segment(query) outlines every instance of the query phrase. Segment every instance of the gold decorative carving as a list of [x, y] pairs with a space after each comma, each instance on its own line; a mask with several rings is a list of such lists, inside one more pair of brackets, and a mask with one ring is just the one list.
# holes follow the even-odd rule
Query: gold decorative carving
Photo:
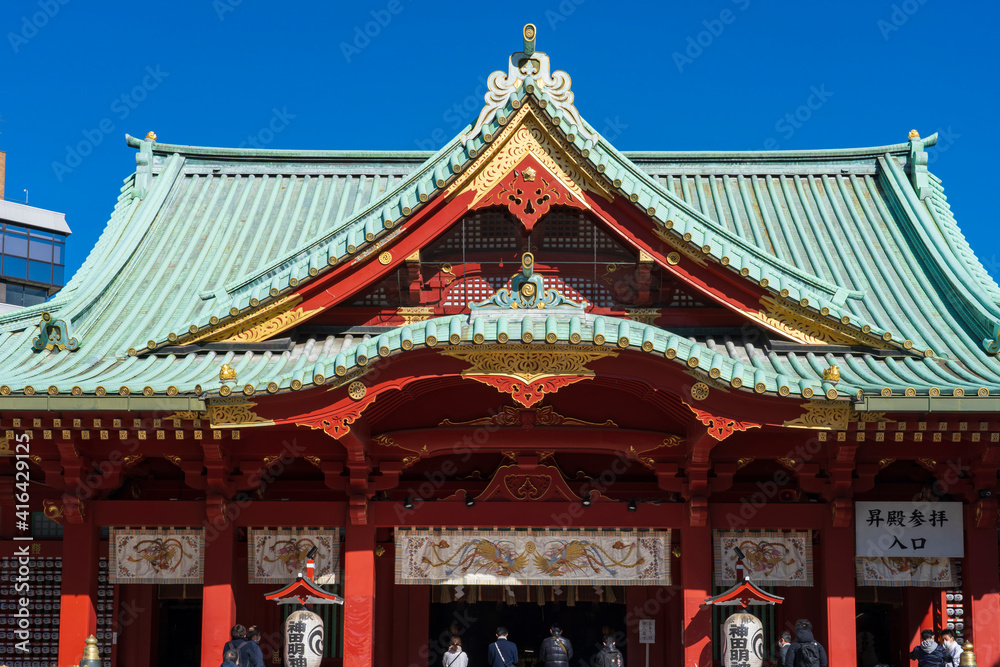
[[626, 453], [648, 469], [655, 469], [655, 460], [650, 456], [648, 456], [649, 453], [664, 447], [671, 448], [679, 445], [684, 441], [683, 437], [676, 435], [668, 435], [662, 443], [653, 447], [639, 451], [636, 450], [634, 446], [630, 445]]
[[698, 382], [691, 387], [691, 395], [694, 400], [703, 401], [709, 396], [710, 390], [709, 386], [703, 382]]
[[484, 152], [446, 189], [446, 195], [449, 199], [462, 192], [473, 191], [475, 195], [470, 207], [484, 197], [526, 157], [530, 154], [559, 180], [561, 185], [578, 196], [583, 202], [582, 190], [588, 190], [610, 201], [614, 198], [603, 183], [603, 179], [587, 165], [572, 158], [561, 146], [561, 141], [552, 130], [548, 121], [534, 112], [532, 102], [520, 109]]
[[274, 425], [273, 421], [259, 416], [250, 409], [258, 404], [241, 398], [235, 398], [232, 402], [226, 401], [209, 405], [208, 418], [213, 428], [230, 428], [248, 426], [257, 426]]
[[840, 378], [839, 368], [837, 365], [831, 364], [828, 368], [824, 370], [822, 376], [825, 381], [829, 381], [835, 383], [840, 381], [841, 377]]
[[42, 503], [44, 516], [57, 524], [62, 525], [64, 520], [64, 509], [62, 504], [49, 499], [43, 499]]
[[379, 263], [383, 265], [389, 265], [392, 261], [392, 254], [388, 251], [384, 251], [379, 255], [378, 259]]
[[164, 419], [168, 421], [172, 420], [175, 421], [191, 421], [204, 419], [208, 418], [208, 411], [180, 411], [166, 417]]
[[788, 469], [792, 470], [796, 467], [797, 463], [796, 459], [780, 457], [776, 459], [779, 464]]
[[411, 325], [416, 322], [421, 322], [434, 316], [434, 309], [430, 307], [422, 307], [402, 307], [397, 310], [396, 314], [403, 319], [405, 325]]
[[181, 468], [182, 460], [180, 456], [176, 455], [165, 454], [163, 458], [170, 462], [176, 466]]
[[934, 459], [930, 458], [917, 458], [916, 461], [919, 465], [929, 471], [934, 472], [938, 463]]
[[224, 382], [231, 381], [235, 381], [237, 378], [237, 374], [235, 370], [228, 364], [223, 364], [220, 370], [219, 377], [220, 381]]
[[783, 426], [787, 427], [823, 430], [843, 430], [847, 429], [852, 410], [848, 403], [839, 401], [818, 401], [809, 401], [801, 405], [806, 411], [796, 419], [785, 421]]
[[361, 400], [367, 394], [367, 387], [362, 381], [353, 381], [348, 387], [348, 393], [349, 397], [355, 400]]
[[820, 317], [805, 308], [787, 303], [780, 303], [770, 297], [760, 299], [761, 311], [747, 314], [799, 342], [812, 345], [833, 344], [888, 349], [894, 347], [879, 338], [857, 331], [837, 321]]
[[491, 416], [478, 418], [468, 421], [453, 422], [446, 418], [437, 425], [442, 426], [477, 425], [519, 426], [525, 428], [531, 428], [535, 426], [589, 426], [618, 428], [617, 424], [609, 419], [602, 423], [586, 421], [561, 415], [555, 412], [551, 406], [541, 406], [535, 409], [523, 409], [513, 406], [504, 406], [503, 411]]
[[644, 324], [653, 324], [656, 319], [661, 315], [660, 309], [652, 308], [626, 308], [626, 319], [638, 322]]
[[402, 461], [404, 468], [410, 467], [418, 461], [422, 456], [426, 454], [426, 445], [419, 450], [403, 447], [396, 442], [392, 437], [384, 434], [375, 435], [375, 440], [376, 444], [386, 447], [393, 448], [398, 448], [411, 453], [411, 456], [405, 456]]
[[504, 376], [531, 382], [540, 378], [562, 375], [593, 377], [595, 372], [585, 367], [587, 363], [608, 357], [616, 357], [619, 352], [597, 347], [554, 345], [503, 345], [476, 345], [450, 349], [446, 348], [439, 351], [442, 355], [454, 357], [471, 364], [470, 368], [462, 372], [463, 377], [470, 375]]
[[744, 468], [755, 460], [755, 457], [743, 457], [736, 461], [737, 470]]
[[321, 461], [320, 457], [308, 455], [303, 457], [304, 459], [312, 465], [318, 468], [321, 468]]
[[883, 469], [887, 467], [897, 460], [894, 458], [884, 458], [879, 461], [879, 469]]

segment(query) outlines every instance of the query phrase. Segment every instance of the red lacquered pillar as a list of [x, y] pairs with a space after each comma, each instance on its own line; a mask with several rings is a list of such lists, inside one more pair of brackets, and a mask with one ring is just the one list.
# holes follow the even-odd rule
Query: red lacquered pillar
[[79, 523], [65, 523], [63, 533], [63, 547], [58, 660], [61, 665], [77, 665], [82, 658], [86, 637], [96, 633], [97, 625], [96, 605], [98, 584], [98, 563], [99, 529], [93, 519]]
[[710, 527], [681, 528], [682, 545], [681, 572], [681, 584], [683, 589], [684, 667], [712, 667], [712, 647], [711, 608], [705, 605], [705, 599], [711, 595], [713, 558], [712, 553], [712, 536]]
[[206, 529], [206, 534], [202, 618], [201, 667], [217, 667], [222, 661], [222, 653], [224, 645], [230, 638], [230, 630], [236, 623], [236, 607], [232, 584], [234, 551], [234, 529], [231, 523], [221, 531], [210, 524]]
[[345, 570], [344, 576], [345, 580], [344, 595], [345, 600], [344, 619], [344, 667], [371, 667], [373, 663], [375, 576], [374, 552], [375, 546], [375, 527], [370, 523], [363, 525], [352, 525], [349, 521], [346, 527], [344, 562]]

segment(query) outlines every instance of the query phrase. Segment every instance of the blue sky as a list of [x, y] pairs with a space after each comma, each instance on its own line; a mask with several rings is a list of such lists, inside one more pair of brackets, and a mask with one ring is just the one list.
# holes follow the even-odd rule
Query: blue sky
[[538, 49], [551, 55], [553, 67], [570, 73], [579, 112], [622, 150], [758, 150], [872, 146], [903, 142], [910, 129], [943, 137], [930, 156], [930, 169], [942, 178], [952, 207], [971, 245], [994, 277], [1000, 277], [1000, 257], [995, 239], [992, 180], [996, 155], [975, 145], [995, 137], [1000, 57], [994, 43], [1000, 5], [926, 0], [819, 3], [734, 0], [641, 3], [576, 0], [492, 3], [385, 0], [334, 3], [248, 0], [182, 0], [166, 3], [65, 0], [5, 0], [0, 8], [2, 85], [0, 96], [0, 149], [7, 152], [6, 197], [18, 201], [28, 189], [30, 205], [64, 212], [74, 232], [68, 250], [68, 275], [78, 268], [102, 231], [123, 180], [135, 169], [134, 150], [125, 146], [124, 133], [141, 136], [154, 129], [161, 142], [213, 146], [259, 145], [266, 148], [403, 150], [437, 148], [478, 115], [488, 73], [505, 67], [507, 55], [521, 48], [521, 25], [530, 21], [538, 25]]

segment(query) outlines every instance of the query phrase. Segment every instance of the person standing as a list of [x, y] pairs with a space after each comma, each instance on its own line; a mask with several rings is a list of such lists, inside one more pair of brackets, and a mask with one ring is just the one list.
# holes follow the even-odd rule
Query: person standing
[[801, 619], [796, 622], [795, 629], [796, 633], [795, 640], [785, 654], [784, 667], [828, 667], [828, 659], [825, 649], [815, 639], [812, 632], [812, 623], [806, 619]]
[[238, 652], [233, 649], [225, 649], [223, 655], [223, 661], [220, 667], [236, 667], [238, 659]]
[[953, 631], [949, 630], [943, 630], [940, 634], [941, 643], [947, 655], [946, 663], [946, 667], [960, 667], [960, 662], [962, 651], [962, 647], [957, 642]]
[[557, 625], [553, 625], [550, 629], [550, 637], [546, 638], [542, 643], [540, 651], [540, 659], [543, 663], [545, 667], [569, 667], [569, 663], [573, 656], [573, 649], [570, 641], [562, 636], [562, 631], [561, 627]]
[[451, 637], [449, 649], [445, 653], [442, 659], [442, 667], [468, 667], [468, 655], [462, 650], [461, 639], [459, 636], [455, 635]]
[[223, 660], [225, 661], [226, 652], [230, 650], [234, 652], [236, 657], [234, 661], [236, 665], [240, 665], [240, 656], [242, 648], [247, 641], [246, 639], [247, 633], [246, 628], [240, 624], [236, 624], [231, 630], [231, 640], [226, 643], [223, 648]]
[[253, 625], [247, 628], [246, 635], [247, 641], [240, 649], [239, 663], [240, 667], [264, 667], [263, 655], [259, 646], [259, 642], [261, 638], [261, 632], [259, 626]]
[[487, 662], [490, 667], [514, 667], [518, 660], [518, 653], [516, 644], [507, 639], [508, 631], [506, 627], [501, 626], [497, 628], [496, 634], [497, 640], [488, 647], [487, 654]]
[[596, 658], [593, 662], [596, 667], [623, 667], [624, 663], [622, 653], [615, 647], [615, 639], [613, 635], [608, 634], [604, 636], [603, 645]]
[[948, 655], [943, 647], [934, 640], [934, 631], [930, 629], [926, 629], [921, 632], [921, 641], [920, 645], [914, 648], [909, 655], [910, 660], [916, 660], [919, 667], [943, 667], [948, 659]]
[[791, 634], [787, 631], [783, 631], [779, 638], [779, 648], [778, 665], [785, 665], [786, 655], [790, 649], [791, 643]]

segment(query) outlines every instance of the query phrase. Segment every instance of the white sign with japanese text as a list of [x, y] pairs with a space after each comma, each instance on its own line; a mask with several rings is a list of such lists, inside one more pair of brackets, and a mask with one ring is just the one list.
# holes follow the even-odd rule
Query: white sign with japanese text
[[856, 535], [856, 555], [864, 557], [964, 557], [963, 520], [963, 503], [903, 502], [856, 502], [855, 507]]
[[655, 643], [655, 619], [640, 619], [639, 624], [639, 642], [642, 644], [651, 644]]

